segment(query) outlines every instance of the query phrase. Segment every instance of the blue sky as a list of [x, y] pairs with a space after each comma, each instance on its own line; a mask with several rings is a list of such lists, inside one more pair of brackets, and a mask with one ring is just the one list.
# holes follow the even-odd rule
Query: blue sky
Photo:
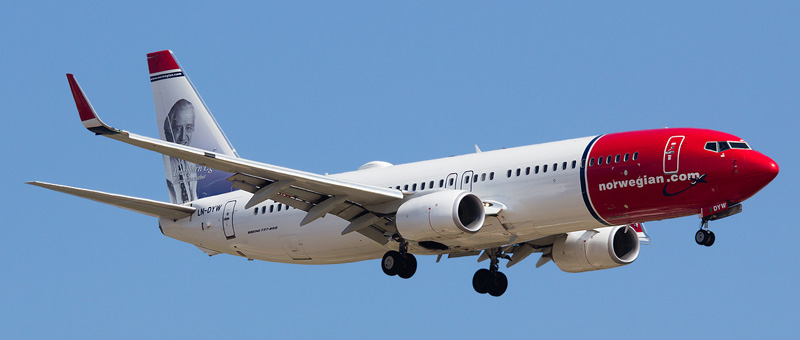
[[[345, 2], [340, 4], [247, 2], [172, 3], [141, 1], [124, 3], [16, 3], [1, 12], [4, 121], [0, 126], [6, 154], [1, 185], [5, 217], [0, 264], [0, 338], [294, 338], [573, 337], [624, 338], [793, 337], [799, 307], [796, 196], [798, 158], [794, 147], [800, 104], [800, 5], [796, 2], [568, 2], [467, 2], [405, 3]], [[692, 217], [647, 223], [654, 244], [644, 248], [634, 265], [580, 274], [561, 273], [552, 263], [536, 270], [532, 259], [505, 271], [510, 281], [508, 292], [499, 299], [474, 293], [470, 281], [474, 271], [485, 266], [468, 257], [435, 263], [435, 257], [419, 257], [418, 273], [409, 281], [384, 276], [377, 260], [330, 266], [304, 266], [252, 261], [225, 255], [208, 258], [193, 246], [164, 237], [158, 231], [156, 219], [23, 184], [32, 179], [167, 201], [160, 155], [92, 135], [81, 127], [64, 74], [74, 72], [97, 110], [110, 125], [154, 137], [157, 133], [145, 53], [171, 48], [242, 157], [318, 173], [349, 171], [373, 159], [401, 163], [473, 152], [474, 143], [487, 150], [628, 130], [681, 126], [711, 128], [736, 134], [778, 162], [782, 171], [772, 184], [744, 204], [744, 213], [711, 224], [718, 240], [710, 249], [693, 242], [699, 219]]]

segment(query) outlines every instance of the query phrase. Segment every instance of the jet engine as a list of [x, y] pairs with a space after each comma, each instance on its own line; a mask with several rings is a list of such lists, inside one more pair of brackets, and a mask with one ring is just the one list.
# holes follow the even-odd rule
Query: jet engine
[[559, 236], [553, 244], [552, 253], [553, 260], [562, 271], [574, 273], [612, 268], [632, 263], [638, 257], [639, 249], [639, 241], [636, 231], [628, 225], [600, 228], [593, 230], [570, 232], [566, 234]]
[[435, 192], [411, 199], [403, 203], [398, 209], [396, 216], [396, 226], [399, 232], [405, 239], [419, 241], [425, 240], [448, 239], [476, 233], [483, 226], [485, 219], [484, 208], [481, 200], [475, 195], [465, 191], [453, 190]]

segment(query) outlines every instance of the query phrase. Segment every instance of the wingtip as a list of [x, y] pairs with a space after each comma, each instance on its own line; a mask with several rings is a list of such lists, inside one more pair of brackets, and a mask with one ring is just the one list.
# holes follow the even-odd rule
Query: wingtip
[[102, 122], [75, 78], [73, 74], [68, 73], [66, 74], [72, 95], [81, 120], [84, 126], [85, 127], [96, 134], [110, 134], [117, 133], [119, 132]]
[[53, 184], [37, 181], [29, 181], [24, 183], [26, 184], [43, 188], [48, 188], [51, 186], [53, 186]]

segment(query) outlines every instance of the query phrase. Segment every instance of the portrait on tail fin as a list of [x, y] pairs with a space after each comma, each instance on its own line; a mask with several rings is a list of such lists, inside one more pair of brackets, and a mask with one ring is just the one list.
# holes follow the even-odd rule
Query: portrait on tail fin
[[[168, 161], [165, 165], [168, 169], [168, 177], [166, 181], [170, 196], [172, 203], [185, 203], [197, 199], [197, 186], [198, 176], [197, 172], [198, 168], [196, 164], [172, 157], [168, 157]], [[194, 106], [187, 99], [180, 99], [173, 105], [164, 121], [164, 134], [167, 141], [188, 146], [190, 145], [195, 123], [195, 113]]]

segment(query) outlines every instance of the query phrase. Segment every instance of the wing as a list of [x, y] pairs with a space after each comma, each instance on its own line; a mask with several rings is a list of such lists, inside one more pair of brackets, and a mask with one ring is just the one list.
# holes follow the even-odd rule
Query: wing
[[396, 232], [390, 220], [378, 213], [373, 212], [367, 207], [402, 201], [404, 194], [398, 190], [353, 182], [230, 156], [135, 134], [126, 131], [115, 129], [102, 122], [72, 74], [66, 74], [81, 119], [85, 127], [96, 134], [149, 150], [218, 170], [235, 174], [227, 179], [233, 182], [233, 187], [253, 193], [253, 197], [245, 206], [249, 208], [269, 199], [309, 212], [300, 225], [304, 225], [330, 213], [352, 222], [342, 233], [357, 231], [382, 244], [387, 243], [386, 232]]
[[135, 197], [120, 195], [85, 189], [34, 181], [26, 183], [28, 184], [72, 195], [111, 205], [151, 216], [168, 218], [178, 220], [190, 216], [196, 211], [196, 208]]

